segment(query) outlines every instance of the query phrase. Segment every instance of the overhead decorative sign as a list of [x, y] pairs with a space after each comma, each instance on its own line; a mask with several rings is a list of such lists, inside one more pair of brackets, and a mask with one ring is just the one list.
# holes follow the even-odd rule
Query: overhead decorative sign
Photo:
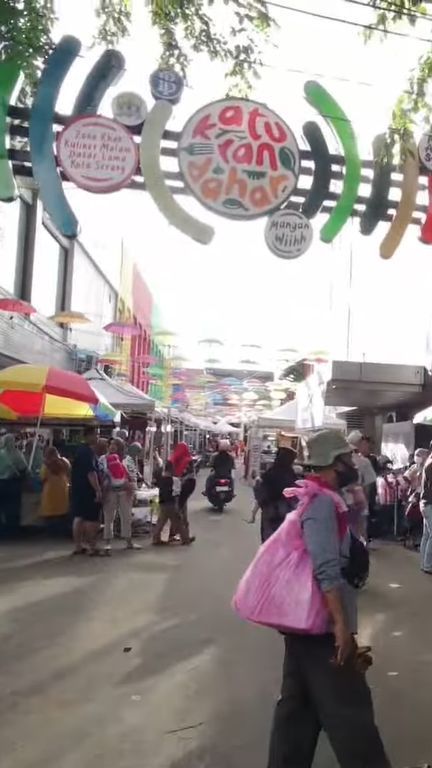
[[80, 187], [93, 193], [106, 193], [116, 191], [127, 185], [136, 171], [138, 163], [138, 151], [132, 136], [123, 125], [111, 119], [101, 116], [89, 115], [74, 119], [67, 124], [57, 139], [57, 153], [60, 165], [70, 180]]
[[152, 95], [155, 100], [162, 100], [167, 101], [173, 104], [177, 104], [180, 100], [184, 87], [184, 82], [182, 76], [173, 70], [165, 69], [158, 69], [150, 75], [150, 86]]
[[312, 242], [313, 236], [313, 230], [310, 221], [301, 213], [291, 210], [277, 210], [268, 220], [265, 231], [265, 240], [270, 250], [277, 256], [283, 259], [294, 259], [299, 257], [305, 253], [309, 248]]
[[427, 170], [432, 170], [432, 132], [428, 132], [423, 134], [419, 142], [418, 149], [419, 158], [421, 162]]
[[123, 92], [116, 95], [112, 101], [112, 111], [115, 119], [124, 125], [131, 127], [138, 125], [144, 122], [148, 112], [146, 103], [140, 95], [133, 92]]
[[211, 103], [200, 109], [189, 119], [184, 128], [179, 143], [179, 163], [186, 184], [193, 195], [204, 205], [216, 213], [238, 219], [250, 219], [265, 215], [281, 206], [289, 197], [296, 187], [300, 165], [299, 149], [294, 134], [286, 123], [274, 112], [264, 105], [245, 99], [225, 99]]

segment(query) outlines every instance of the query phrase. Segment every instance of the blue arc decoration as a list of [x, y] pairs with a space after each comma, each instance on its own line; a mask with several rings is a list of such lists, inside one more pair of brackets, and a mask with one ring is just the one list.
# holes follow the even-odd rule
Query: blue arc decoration
[[77, 57], [81, 48], [81, 42], [73, 36], [64, 36], [50, 55], [43, 70], [30, 114], [29, 126], [30, 149], [34, 177], [39, 186], [41, 200], [53, 223], [63, 235], [73, 238], [77, 237], [79, 229], [78, 221], [66, 198], [57, 168], [53, 147], [54, 140], [53, 127], [55, 106], [61, 86], [70, 68]]
[[118, 51], [111, 49], [107, 49], [96, 62], [87, 76], [77, 96], [72, 113], [75, 116], [90, 114], [97, 114], [101, 102], [106, 92], [116, 81], [121, 76], [125, 69], [125, 60], [122, 54]]

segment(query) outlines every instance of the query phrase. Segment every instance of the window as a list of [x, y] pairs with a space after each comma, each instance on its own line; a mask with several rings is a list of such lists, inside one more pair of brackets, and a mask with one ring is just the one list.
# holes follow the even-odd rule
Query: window
[[1, 260], [0, 283], [1, 287], [11, 293], [14, 293], [15, 285], [15, 273], [17, 261], [17, 256], [19, 225], [20, 200], [9, 203], [0, 203], [0, 256]]
[[61, 247], [57, 240], [53, 237], [42, 223], [39, 223], [36, 234], [33, 274], [32, 295], [31, 302], [38, 312], [46, 316], [50, 316], [56, 313], [60, 252]]

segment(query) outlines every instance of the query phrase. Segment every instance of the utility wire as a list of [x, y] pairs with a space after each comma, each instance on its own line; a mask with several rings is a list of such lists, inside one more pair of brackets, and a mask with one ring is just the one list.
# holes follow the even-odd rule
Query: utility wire
[[[379, 32], [383, 32], [382, 28], [372, 24], [369, 25], [323, 14], [318, 13], [284, 5], [280, 3], [267, 0], [267, 5], [279, 9], [311, 17], [334, 22], [368, 30], [374, 30]], [[396, 30], [387, 30], [386, 34], [410, 40], [413, 40], [426, 43], [430, 45], [432, 43], [432, 39], [395, 31]]]
[[376, 11], [383, 11], [400, 15], [401, 17], [414, 18], [419, 21], [421, 20], [432, 21], [432, 15], [424, 14], [414, 10], [411, 11], [398, 8], [396, 4], [392, 4], [393, 7], [378, 5], [373, 6], [364, 0], [343, 0], [344, 2], [363, 7]]

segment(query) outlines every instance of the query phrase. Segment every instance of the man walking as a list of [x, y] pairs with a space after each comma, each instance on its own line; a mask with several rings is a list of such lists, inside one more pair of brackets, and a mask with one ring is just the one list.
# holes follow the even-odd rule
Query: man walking
[[[285, 636], [285, 654], [281, 695], [276, 707], [271, 738], [268, 768], [312, 768], [320, 730], [326, 731], [340, 768], [391, 768], [375, 722], [371, 695], [364, 673], [371, 662], [369, 655], [360, 651], [356, 644], [357, 622], [356, 592], [354, 588], [356, 563], [352, 559], [348, 521], [336, 509], [334, 501], [328, 494], [318, 493], [303, 512], [302, 521], [304, 541], [311, 557], [316, 580], [322, 592], [329, 614], [328, 633], [320, 635], [303, 635], [291, 633]], [[357, 481], [357, 471], [353, 461], [351, 446], [339, 432], [325, 429], [313, 436], [308, 443], [310, 465], [314, 468], [314, 474], [309, 479], [322, 488], [339, 491]]]
[[101, 553], [97, 546], [97, 538], [100, 527], [101, 504], [102, 496], [98, 476], [98, 464], [95, 451], [98, 440], [97, 428], [89, 426], [84, 429], [84, 443], [79, 447], [72, 465], [71, 482], [71, 491], [72, 509], [74, 518], [73, 529], [73, 535], [75, 546], [73, 554], [84, 554], [97, 555]]

